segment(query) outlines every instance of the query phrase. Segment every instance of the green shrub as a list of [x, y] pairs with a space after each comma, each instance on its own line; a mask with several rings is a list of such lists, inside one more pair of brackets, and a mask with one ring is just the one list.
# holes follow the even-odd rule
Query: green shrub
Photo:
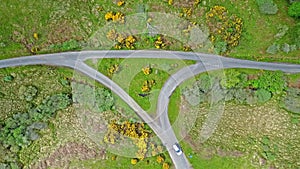
[[267, 48], [266, 52], [270, 54], [275, 54], [280, 50], [280, 46], [277, 44], [273, 44]]
[[78, 103], [85, 106], [90, 109], [94, 111], [101, 112], [113, 109], [114, 101], [114, 99], [111, 93], [112, 92], [108, 90], [103, 88], [94, 88], [91, 86], [84, 84], [76, 83], [72, 83], [72, 88], [73, 88], [72, 92], [73, 100], [75, 103]]
[[245, 89], [237, 89], [236, 91], [235, 89], [234, 96], [235, 100], [240, 103], [245, 103], [247, 102], [247, 98], [248, 98], [250, 94], [251, 96], [251, 90]]
[[299, 18], [300, 16], [300, 2], [295, 2], [291, 4], [288, 10], [288, 15], [292, 17]]
[[272, 1], [274, 0], [256, 0], [256, 2], [259, 8], [259, 11], [263, 14], [276, 14], [278, 10], [277, 5]]
[[216, 42], [214, 46], [215, 46], [215, 53], [220, 54], [218, 55], [224, 54], [227, 50], [227, 46], [229, 45], [225, 42], [221, 41], [217, 42]]
[[228, 69], [230, 70], [225, 70], [225, 72], [226, 78], [222, 78], [220, 82], [220, 83], [223, 88], [227, 88], [228, 89], [236, 87], [240, 82], [241, 81], [240, 77], [241, 73], [238, 71], [234, 69]]
[[286, 96], [282, 99], [283, 105], [283, 107], [289, 111], [293, 112], [294, 113], [300, 114], [300, 89], [294, 88], [289, 88], [288, 87]]
[[292, 28], [291, 32], [293, 39], [293, 43], [298, 47], [296, 48], [300, 48], [300, 22], [299, 22]]
[[47, 114], [51, 116], [54, 113], [59, 110], [61, 110], [65, 108], [70, 105], [72, 101], [71, 100], [68, 94], [63, 94], [59, 93], [61, 94], [57, 94], [50, 96], [43, 100], [41, 105], [40, 105], [36, 108], [39, 113], [43, 114]]
[[19, 89], [19, 98], [21, 99], [25, 99], [27, 101], [32, 101], [37, 94], [38, 90], [35, 86], [26, 86], [22, 85]]
[[11, 82], [14, 78], [12, 75], [8, 75], [3, 78], [4, 82]]
[[270, 92], [264, 89], [260, 89], [256, 91], [255, 92], [255, 96], [257, 97], [257, 101], [260, 103], [263, 103], [271, 99], [272, 96]]
[[258, 79], [254, 79], [249, 81], [249, 84], [252, 88], [257, 89], [264, 89], [273, 94], [277, 94], [282, 93], [285, 88], [286, 90], [287, 85], [286, 83], [284, 74], [280, 71], [270, 72], [272, 71], [266, 71], [261, 75], [260, 75]]
[[286, 43], [285, 42], [282, 46], [282, 51], [286, 53], [289, 53], [291, 50], [290, 45]]

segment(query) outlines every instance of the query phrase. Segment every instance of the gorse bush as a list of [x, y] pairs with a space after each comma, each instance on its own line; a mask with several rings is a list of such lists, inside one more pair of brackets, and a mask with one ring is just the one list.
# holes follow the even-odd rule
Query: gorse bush
[[219, 54], [223, 54], [225, 53], [232, 48], [238, 46], [242, 31], [242, 28], [243, 24], [242, 19], [235, 15], [231, 15], [225, 7], [221, 6], [213, 6], [206, 14], [206, 22], [208, 26], [209, 24], [210, 38], [211, 42], [214, 43], [215, 51], [215, 52]]
[[276, 14], [278, 10], [278, 9], [277, 5], [272, 1], [274, 0], [256, 0], [256, 2], [259, 8], [259, 11], [263, 14]]

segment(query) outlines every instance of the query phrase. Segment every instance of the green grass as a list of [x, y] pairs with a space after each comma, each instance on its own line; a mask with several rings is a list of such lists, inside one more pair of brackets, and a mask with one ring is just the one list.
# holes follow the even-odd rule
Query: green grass
[[[183, 11], [183, 7], [192, 7], [192, 2], [174, 2], [174, 5], [168, 5], [167, 1], [154, 0], [156, 1], [143, 0], [138, 3], [132, 0], [128, 0], [123, 7], [118, 7], [114, 2], [106, 0], [102, 1], [99, 0], [86, 2], [82, 0], [56, 2], [50, 3], [44, 0], [30, 1], [21, 4], [16, 0], [1, 2], [0, 18], [5, 24], [0, 29], [0, 59], [4, 59], [24, 55], [31, 55], [30, 48], [38, 48], [38, 53], [48, 53], [84, 49], [112, 49], [113, 45], [109, 45], [106, 39], [106, 34], [109, 30], [114, 28], [122, 30], [122, 25], [114, 25], [109, 22], [105, 21], [104, 15], [110, 11], [124, 13], [126, 17], [134, 14], [141, 8], [141, 4], [145, 4], [145, 10], [149, 12], [160, 12], [171, 13], [176, 16]], [[279, 9], [277, 15], [264, 15], [259, 12], [257, 5], [254, 1], [234, 1], [226, 2], [215, 0], [210, 0], [205, 5], [201, 3], [193, 9], [192, 15], [183, 18], [200, 24], [205, 23], [205, 14], [213, 5], [221, 5], [226, 7], [231, 14], [235, 14], [242, 18], [244, 22], [244, 28], [240, 44], [237, 48], [233, 49], [229, 56], [245, 59], [276, 62], [283, 62], [300, 63], [299, 58], [300, 54], [299, 50], [294, 51], [287, 54], [282, 52], [272, 55], [266, 53], [266, 48], [275, 42], [280, 44], [287, 43], [291, 44], [291, 40], [293, 35], [290, 31], [297, 21], [287, 15], [288, 1], [274, 0]], [[135, 35], [137, 39], [136, 49], [154, 49], [154, 45], [144, 33]], [[172, 50], [182, 50], [184, 43], [166, 35], [166, 39], [171, 44], [165, 49]], [[277, 41], [274, 36], [278, 31], [277, 29], [279, 25], [287, 25], [289, 29], [288, 33]], [[136, 31], [130, 27], [128, 33], [144, 31], [145, 22], [135, 24]], [[90, 45], [85, 42], [90, 42], [93, 40], [100, 40], [100, 45]], [[35, 39], [32, 33], [38, 33], [39, 38]], [[111, 25], [103, 28], [106, 24]]]
[[281, 52], [277, 54], [273, 55], [266, 53], [266, 49], [275, 42], [282, 43], [291, 43], [291, 38], [289, 37], [293, 35], [289, 32], [281, 39], [277, 41], [273, 36], [278, 32], [277, 29], [279, 25], [287, 25], [291, 30], [294, 25], [296, 21], [292, 18], [288, 16], [287, 11], [288, 5], [288, 1], [274, 0], [277, 5], [279, 9], [278, 13], [275, 15], [264, 15], [259, 12], [257, 5], [255, 1], [232, 1], [229, 3], [220, 3], [220, 1], [214, 0], [208, 3], [208, 6], [219, 5], [225, 6], [229, 11], [229, 12], [237, 15], [242, 18], [244, 23], [243, 27], [244, 31], [243, 30], [241, 41], [238, 47], [233, 50], [229, 55], [230, 56], [245, 59], [267, 61], [271, 61], [299, 63], [300, 50], [297, 50], [288, 54]]
[[[115, 74], [111, 77], [112, 80], [121, 86], [124, 90], [128, 92], [131, 97], [145, 110], [152, 114], [155, 113], [156, 107], [157, 98], [160, 90], [163, 85], [168, 78], [170, 74], [172, 74], [179, 70], [185, 66], [195, 63], [194, 61], [183, 60], [169, 59], [101, 59], [98, 63], [98, 70], [109, 77], [108, 70], [111, 65], [118, 64], [120, 71]], [[145, 80], [155, 80], [156, 84], [155, 84], [150, 92], [150, 96], [142, 97], [137, 94], [143, 93], [140, 88], [143, 86]], [[142, 68], [149, 66], [149, 64], [152, 69], [152, 73], [150, 75], [146, 75], [142, 72]], [[92, 63], [93, 62], [89, 60], [86, 62], [93, 67], [96, 65]]]
[[[193, 122], [192, 128], [188, 130], [188, 134], [181, 142], [182, 147], [187, 156], [192, 155], [192, 158], [188, 158], [194, 168], [239, 168], [260, 168], [270, 166], [289, 168], [294, 168], [297, 157], [294, 155], [299, 153], [299, 149], [295, 148], [293, 152], [291, 147], [295, 146], [299, 137], [298, 126], [299, 118], [287, 112], [279, 107], [279, 101], [277, 97], [264, 104], [258, 104], [253, 106], [245, 105], [240, 105], [230, 102], [226, 103], [225, 111], [213, 135], [203, 143], [200, 136], [200, 131], [203, 124], [206, 119], [209, 108], [206, 104], [194, 107], [185, 102], [180, 102], [178, 94], [180, 88], [186, 87], [192, 84], [194, 79], [189, 79], [179, 86], [170, 99], [169, 114], [169, 118], [172, 124], [175, 122], [176, 118], [180, 118], [181, 124], [177, 124], [173, 125], [173, 129], [179, 139], [181, 134], [186, 132], [183, 125], [190, 122], [187, 117], [197, 115], [196, 121]], [[236, 69], [239, 71], [251, 75], [256, 75], [262, 71], [254, 69]], [[300, 79], [299, 74], [287, 74], [287, 76], [292, 82], [296, 82]], [[268, 158], [265, 165], [259, 165], [259, 158]], [[208, 73], [213, 76], [222, 73], [222, 71], [213, 71]], [[226, 155], [226, 153], [232, 154], [236, 151], [240, 152], [238, 156]], [[266, 145], [262, 140], [267, 136], [270, 141]], [[186, 107], [183, 111], [179, 109], [179, 105]], [[200, 74], [194, 77], [197, 79], [203, 74]], [[259, 154], [255, 158], [253, 154]], [[175, 106], [175, 102], [180, 103]], [[269, 152], [269, 156], [264, 155]]]
[[[0, 114], [1, 119], [5, 118], [19, 111], [21, 112], [26, 110], [28, 105], [26, 101], [19, 98], [19, 88], [24, 85], [33, 85], [38, 89], [38, 93], [36, 97], [33, 101], [33, 104], [38, 104], [47, 96], [51, 95], [55, 93], [66, 93], [71, 91], [71, 87], [62, 85], [61, 80], [63, 79], [72, 77], [72, 69], [61, 68], [57, 69], [53, 67], [49, 66], [22, 66], [24, 67], [19, 67], [0, 69], [0, 92], [4, 95], [0, 99], [1, 105], [4, 105], [1, 109], [1, 116]], [[10, 75], [14, 77], [11, 82], [6, 82], [2, 79], [7, 76]]]
[[[156, 157], [150, 157], [143, 159], [145, 160], [139, 161], [136, 165], [132, 165], [131, 163], [131, 159], [129, 158], [118, 156], [117, 156], [115, 160], [112, 160], [112, 156], [116, 156], [113, 154], [109, 153], [108, 152], [106, 157], [109, 159], [103, 160], [90, 160], [80, 161], [76, 160], [72, 161], [70, 166], [73, 167], [85, 168], [90, 169], [105, 169], [109, 168], [124, 169], [130, 168], [131, 169], [161, 169], [162, 167], [162, 165], [156, 162]], [[167, 157], [165, 161], [169, 163], [171, 162], [169, 157], [168, 156], [169, 155], [165, 153], [164, 155], [167, 156]], [[173, 168], [172, 165], [171, 168]]]
[[183, 150], [194, 169], [203, 169], [201, 168], [210, 169], [224, 169], [222, 168], [231, 169], [246, 169], [244, 168], [250, 169], [255, 168], [244, 158], [246, 157], [240, 157], [220, 156], [214, 155], [216, 156], [207, 157], [207, 154], [205, 154], [204, 150], [200, 150], [204, 148], [197, 147], [199, 150], [195, 150], [195, 147], [193, 147], [184, 140], [179, 144], [181, 145]]

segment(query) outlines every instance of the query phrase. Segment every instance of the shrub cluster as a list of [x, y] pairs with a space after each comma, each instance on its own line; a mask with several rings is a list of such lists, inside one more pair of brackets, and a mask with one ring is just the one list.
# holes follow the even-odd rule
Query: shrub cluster
[[123, 13], [119, 12], [107, 12], [105, 15], [105, 20], [110, 21], [121, 23], [125, 23], [125, 15]]
[[259, 11], [263, 14], [276, 14], [278, 10], [278, 9], [277, 5], [272, 1], [274, 0], [256, 0], [256, 2], [259, 8]]
[[114, 105], [114, 99], [112, 95], [111, 91], [108, 90], [104, 88], [93, 88], [93, 87], [86, 84], [76, 83], [72, 83], [72, 91], [73, 101], [74, 103], [78, 103], [96, 112], [101, 112], [109, 110], [112, 110]]
[[115, 144], [116, 142], [117, 141], [123, 137], [127, 137], [131, 138], [135, 145], [139, 148], [137, 152], [136, 153], [137, 158], [141, 160], [144, 159], [147, 152], [147, 148], [149, 145], [149, 138], [152, 134], [152, 133], [145, 129], [145, 127], [143, 123], [131, 123], [127, 121], [121, 124], [118, 124], [118, 123], [114, 121], [108, 125], [108, 131], [104, 138], [105, 143]]
[[215, 6], [210, 9], [210, 11], [206, 13], [206, 21], [210, 31], [210, 40], [214, 43], [216, 51], [216, 53], [221, 54], [223, 54], [230, 49], [230, 48], [235, 47], [239, 44], [240, 37], [242, 32], [242, 27], [243, 23], [241, 18], [240, 18], [235, 15], [230, 15], [226, 8], [222, 6]]
[[251, 104], [262, 103], [270, 100], [272, 96], [282, 94], [286, 89], [287, 84], [283, 73], [278, 71], [272, 72], [267, 71], [260, 74], [253, 78], [246, 74], [234, 69], [230, 69], [225, 72], [227, 79], [217, 77], [213, 76], [209, 76], [206, 74], [201, 75], [197, 81], [190, 87], [187, 87], [182, 90], [183, 95], [188, 102], [192, 105], [196, 105], [200, 103], [206, 102], [211, 100], [214, 103], [218, 102], [221, 100], [229, 101], [232, 100], [241, 103]]
[[291, 112], [295, 113], [300, 114], [300, 89], [296, 88], [288, 88], [286, 96], [282, 98], [282, 107]]
[[123, 48], [131, 49], [135, 49], [135, 46], [134, 45], [136, 41], [136, 38], [132, 35], [130, 35], [118, 33], [113, 29], [111, 30], [107, 33], [107, 37], [108, 39], [116, 42], [118, 44], [115, 44], [114, 48], [117, 49], [125, 49]]
[[288, 15], [292, 17], [299, 18], [300, 16], [300, 2], [295, 2], [291, 4], [288, 10]]
[[[28, 112], [15, 114], [11, 117], [8, 118], [4, 121], [0, 123], [0, 140], [2, 147], [3, 145], [8, 154], [12, 154], [17, 157], [17, 153], [24, 147], [28, 146], [33, 141], [39, 138], [39, 130], [46, 128], [48, 120], [55, 115], [56, 111], [64, 109], [71, 104], [71, 100], [69, 95], [65, 94], [55, 94], [44, 99], [41, 104], [35, 107], [36, 108], [31, 108]], [[3, 162], [8, 163], [13, 163], [19, 160], [14, 158], [13, 160], [9, 158]]]

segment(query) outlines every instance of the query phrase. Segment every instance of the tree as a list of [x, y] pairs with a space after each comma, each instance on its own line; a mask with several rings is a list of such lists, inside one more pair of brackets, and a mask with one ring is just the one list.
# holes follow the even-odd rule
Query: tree
[[291, 4], [288, 10], [288, 15], [292, 17], [299, 18], [300, 16], [300, 2], [295, 2]]
[[259, 8], [259, 11], [263, 14], [276, 14], [278, 10], [277, 5], [272, 1], [274, 0], [256, 0], [256, 2]]

